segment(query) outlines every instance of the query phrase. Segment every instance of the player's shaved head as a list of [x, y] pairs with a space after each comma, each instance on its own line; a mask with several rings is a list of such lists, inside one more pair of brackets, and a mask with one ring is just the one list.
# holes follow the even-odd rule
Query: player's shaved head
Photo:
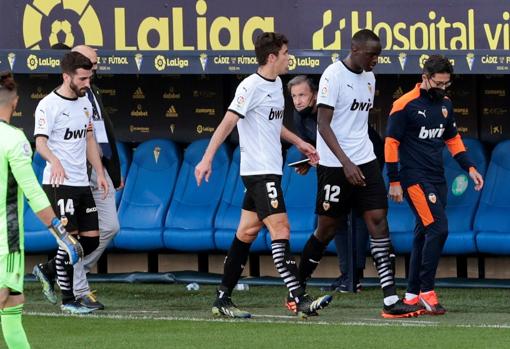
[[97, 54], [96, 49], [86, 45], [77, 45], [79, 46], [75, 46], [72, 50], [72, 52], [77, 52], [88, 58], [92, 63], [93, 65], [93, 69], [95, 69], [97, 64]]

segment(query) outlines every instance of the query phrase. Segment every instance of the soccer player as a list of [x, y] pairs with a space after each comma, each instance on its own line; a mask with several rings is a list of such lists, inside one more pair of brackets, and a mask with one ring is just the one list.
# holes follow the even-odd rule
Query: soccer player
[[[93, 252], [99, 244], [98, 217], [97, 209], [91, 192], [87, 170], [87, 159], [97, 173], [97, 182], [103, 193], [103, 199], [107, 196], [109, 186], [104, 174], [103, 168], [94, 136], [91, 118], [94, 112], [86, 93], [90, 86], [90, 81], [92, 74], [92, 63], [88, 58], [77, 52], [69, 52], [62, 57], [61, 64], [63, 84], [40, 101], [35, 112], [34, 136], [36, 141], [36, 149], [46, 161], [43, 177], [43, 187], [53, 207], [60, 215], [70, 233], [77, 234], [86, 256]], [[62, 295], [61, 309], [66, 312], [82, 314], [95, 310], [85, 306], [75, 299], [73, 292], [73, 267], [67, 263], [66, 255], [60, 247], [54, 260], [36, 265], [33, 272], [42, 284], [44, 293], [50, 302], [57, 303], [50, 276], [56, 272], [51, 269], [56, 268], [57, 279]]]
[[445, 210], [447, 195], [447, 186], [444, 175], [442, 153], [445, 143], [451, 154], [473, 180], [477, 191], [483, 187], [483, 179], [468, 155], [456, 127], [451, 99], [445, 97], [445, 91], [451, 84], [453, 68], [446, 56], [432, 55], [424, 64], [421, 83], [416, 84], [415, 88], [394, 102], [389, 118], [385, 143], [386, 164], [390, 183], [389, 198], [397, 202], [402, 202], [404, 195], [416, 217], [415, 234], [411, 254], [409, 276], [405, 302], [414, 305], [420, 304], [424, 306], [427, 313], [437, 315], [446, 313], [445, 308], [440, 304], [434, 288], [435, 276], [441, 253], [448, 234], [448, 225]]
[[283, 88], [279, 75], [287, 73], [289, 60], [288, 53], [288, 40], [283, 34], [267, 32], [260, 35], [255, 41], [255, 52], [259, 66], [257, 72], [244, 79], [238, 86], [234, 97], [222, 121], [214, 133], [202, 159], [196, 166], [195, 177], [199, 186], [203, 179], [208, 180], [211, 174], [213, 157], [217, 150], [236, 125], [238, 126], [241, 154], [240, 174], [246, 189], [240, 221], [237, 231], [224, 263], [224, 273], [212, 310], [213, 314], [236, 318], [250, 318], [251, 314], [236, 307], [231, 299], [231, 293], [238, 281], [248, 258], [250, 246], [264, 224], [268, 229], [272, 240], [272, 254], [275, 266], [296, 303], [299, 316], [306, 317], [327, 305], [331, 300], [331, 296], [327, 295], [313, 300], [300, 285], [296, 263], [290, 251], [289, 244], [290, 229], [281, 186], [282, 166], [283, 162], [280, 138], [292, 143], [314, 163], [318, 162], [318, 156], [314, 147], [302, 140], [283, 126], [284, 105]]
[[3, 336], [8, 348], [22, 349], [30, 347], [22, 325], [22, 312], [24, 304], [23, 286], [24, 268], [24, 259], [23, 194], [27, 197], [30, 206], [40, 219], [50, 230], [64, 250], [71, 255], [70, 261], [74, 264], [83, 254], [80, 244], [66, 232], [61, 223], [56, 217], [44, 192], [39, 185], [32, 168], [32, 151], [29, 143], [21, 130], [13, 126], [9, 125], [12, 114], [15, 110], [18, 102], [17, 86], [10, 72], [0, 73], [0, 190], [2, 198], [0, 202], [0, 273], [0, 314]]
[[[115, 190], [123, 187], [123, 180], [120, 174], [120, 163], [111, 121], [103, 106], [99, 90], [94, 84], [91, 88], [86, 90], [86, 94], [92, 106], [92, 120], [94, 131], [94, 135], [98, 144], [105, 175], [109, 188], [107, 196], [103, 200], [103, 193], [97, 181], [98, 176], [93, 168], [90, 175], [90, 184], [95, 203], [97, 208], [100, 234], [99, 245], [95, 250], [74, 266], [74, 295], [83, 305], [95, 309], [104, 309], [104, 305], [97, 300], [89, 285], [86, 275], [98, 261], [108, 245], [120, 228], [118, 218], [115, 199]], [[80, 45], [73, 48], [72, 51], [81, 53], [91, 61], [93, 74], [97, 71], [98, 56], [95, 49], [85, 45]]]
[[310, 237], [303, 251], [299, 268], [303, 287], [319, 263], [328, 244], [333, 238], [341, 218], [353, 208], [361, 213], [366, 223], [370, 236], [370, 248], [380, 280], [384, 296], [382, 316], [388, 318], [417, 316], [420, 310], [418, 306], [404, 304], [397, 296], [390, 256], [391, 244], [386, 216], [387, 212], [387, 198], [385, 186], [373, 148], [368, 136], [368, 114], [373, 105], [375, 88], [375, 78], [372, 70], [376, 64], [381, 51], [381, 45], [378, 36], [370, 30], [365, 29], [355, 33], [352, 39], [350, 53], [344, 60], [333, 63], [325, 71], [320, 79], [318, 98], [318, 125], [317, 148], [321, 158], [317, 169], [318, 187], [316, 210], [318, 217], [318, 227]]

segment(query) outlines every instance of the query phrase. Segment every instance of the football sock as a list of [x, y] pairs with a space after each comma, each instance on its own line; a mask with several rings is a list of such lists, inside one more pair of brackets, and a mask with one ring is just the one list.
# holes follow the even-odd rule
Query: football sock
[[3, 336], [8, 348], [17, 349], [29, 349], [30, 347], [22, 323], [22, 317], [23, 303], [15, 306], [6, 308], [0, 310], [1, 323]]
[[297, 298], [302, 296], [305, 292], [301, 286], [298, 277], [298, 269], [295, 261], [290, 252], [289, 241], [285, 239], [280, 239], [278, 240], [273, 240], [271, 245], [272, 249], [272, 255], [275, 266], [289, 291], [290, 296], [296, 299]]
[[319, 263], [323, 256], [325, 250], [327, 246], [323, 244], [320, 240], [316, 238], [313, 233], [308, 240], [303, 250], [299, 266], [299, 278], [303, 287], [305, 287], [307, 281], [311, 276], [319, 264]]
[[390, 253], [391, 247], [391, 241], [389, 237], [387, 238], [380, 238], [378, 239], [370, 238], [370, 249], [373, 257], [380, 281], [380, 283], [384, 296], [386, 305], [392, 305], [398, 301], [398, 296], [396, 296], [396, 289], [393, 271], [391, 267]]
[[249, 255], [249, 250], [252, 243], [246, 243], [240, 240], [235, 236], [224, 262], [224, 272], [221, 284], [222, 287], [221, 290], [227, 293], [228, 297], [229, 296], [237, 283], [244, 269]]

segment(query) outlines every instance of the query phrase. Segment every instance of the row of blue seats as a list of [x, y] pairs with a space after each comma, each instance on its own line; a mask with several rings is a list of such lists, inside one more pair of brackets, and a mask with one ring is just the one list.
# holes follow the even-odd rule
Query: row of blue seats
[[[129, 148], [119, 142], [122, 171], [126, 181], [124, 190], [117, 193], [119, 218], [121, 229], [112, 244], [112, 248], [137, 251], [146, 251], [164, 249], [193, 252], [217, 250], [226, 251], [230, 245], [239, 221], [244, 189], [239, 173], [239, 147], [232, 154], [228, 146], [221, 145], [213, 162], [213, 174], [208, 182], [197, 188], [194, 177], [194, 168], [204, 153], [208, 140], [200, 140], [190, 144], [182, 155], [180, 148], [170, 140], [155, 139], [140, 144], [133, 155]], [[487, 170], [488, 157], [481, 143], [473, 139], [466, 139], [465, 143], [480, 172], [486, 177], [486, 185], [481, 193], [474, 191], [472, 182], [445, 150], [444, 160], [449, 190], [448, 197], [449, 236], [444, 250], [445, 254], [468, 254], [477, 253], [510, 254], [510, 220], [506, 217], [510, 203], [510, 190], [506, 184], [510, 179], [510, 141], [500, 143], [494, 150]], [[298, 160], [301, 156], [294, 146], [287, 151], [282, 182], [282, 186], [291, 226], [291, 248], [294, 253], [300, 252], [317, 223], [314, 211], [317, 182], [314, 168], [305, 176], [298, 175], [285, 164]], [[407, 203], [399, 204], [390, 202], [388, 218], [393, 243], [397, 253], [409, 253], [411, 249], [415, 219]], [[27, 252], [47, 252], [55, 248], [55, 243], [28, 207], [25, 214], [26, 246]], [[270, 236], [264, 228], [252, 246], [252, 251], [262, 253], [270, 251]], [[44, 162], [37, 154], [34, 160], [34, 168], [40, 179]], [[335, 252], [334, 245], [330, 244], [328, 251]]]

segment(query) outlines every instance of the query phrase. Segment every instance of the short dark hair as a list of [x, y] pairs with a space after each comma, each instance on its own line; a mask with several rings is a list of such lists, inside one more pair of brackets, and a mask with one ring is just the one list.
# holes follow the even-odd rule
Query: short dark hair
[[424, 62], [423, 69], [423, 73], [427, 75], [431, 76], [437, 73], [447, 73], [452, 75], [454, 71], [453, 67], [448, 58], [442, 55], [432, 55]]
[[316, 83], [313, 80], [313, 79], [305, 75], [298, 75], [293, 78], [287, 83], [287, 88], [289, 92], [290, 93], [293, 86], [306, 82], [308, 85], [310, 89], [314, 93], [318, 91], [318, 87]]
[[373, 41], [380, 42], [380, 38], [371, 30], [367, 29], [362, 29], [355, 33], [352, 38], [350, 42], [358, 44], [363, 43], [369, 41]]
[[50, 48], [56, 50], [71, 50], [71, 47], [63, 43], [58, 42], [58, 43], [52, 45]]
[[264, 65], [267, 63], [267, 59], [270, 54], [278, 55], [279, 52], [283, 45], [288, 44], [288, 39], [283, 34], [271, 32], [265, 32], [258, 36], [255, 42], [255, 51], [257, 60], [259, 65]]
[[11, 101], [13, 97], [17, 96], [17, 85], [15, 81], [11, 72], [9, 71], [0, 72], [0, 107], [7, 103]]
[[81, 68], [87, 70], [91, 70], [93, 66], [91, 61], [85, 56], [78, 52], [67, 52], [63, 57], [60, 64], [63, 73], [70, 74], [75, 74], [76, 70]]

